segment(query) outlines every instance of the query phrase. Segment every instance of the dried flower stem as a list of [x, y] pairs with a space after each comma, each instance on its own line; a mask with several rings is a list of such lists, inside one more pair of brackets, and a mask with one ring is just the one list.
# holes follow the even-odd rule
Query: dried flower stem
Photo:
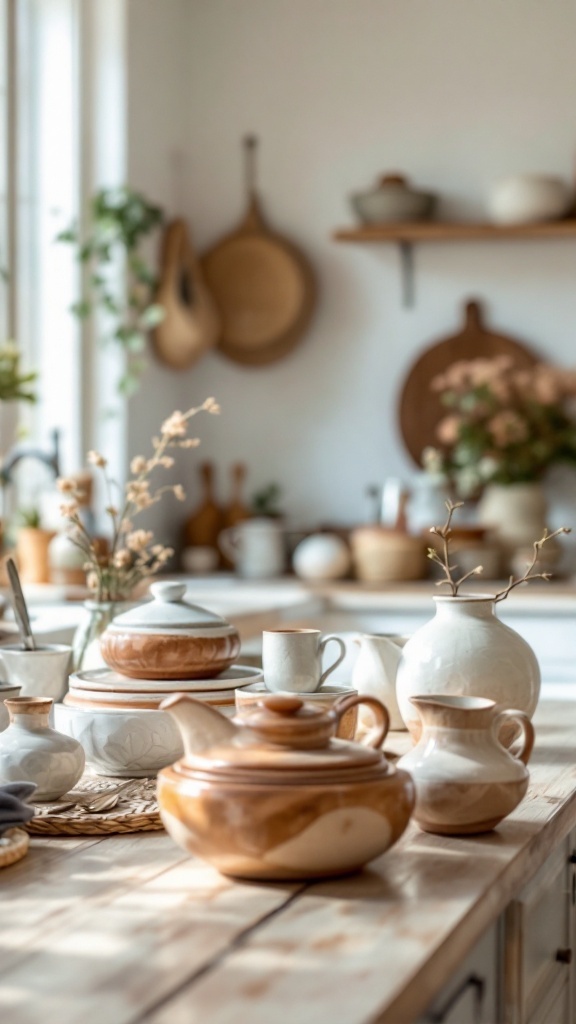
[[118, 488], [118, 484], [110, 476], [107, 469], [107, 459], [98, 452], [89, 452], [88, 461], [102, 471], [108, 504], [106, 510], [112, 522], [112, 537], [109, 551], [103, 553], [97, 542], [88, 532], [81, 518], [78, 500], [81, 495], [74, 480], [67, 478], [58, 480], [59, 489], [73, 501], [60, 507], [62, 515], [69, 520], [73, 528], [69, 536], [72, 541], [86, 556], [87, 585], [93, 590], [98, 601], [115, 601], [127, 597], [140, 580], [157, 572], [173, 554], [172, 549], [153, 543], [153, 532], [140, 529], [134, 530], [131, 520], [141, 512], [159, 502], [165, 493], [172, 493], [179, 501], [186, 498], [181, 484], [161, 486], [151, 493], [149, 476], [157, 467], [170, 468], [175, 460], [165, 452], [170, 448], [195, 448], [199, 443], [198, 439], [186, 437], [188, 421], [199, 412], [218, 413], [219, 407], [213, 398], [208, 398], [201, 406], [189, 409], [186, 413], [176, 411], [162, 424], [159, 437], [153, 438], [152, 445], [153, 451], [150, 458], [139, 455], [132, 459], [131, 466], [133, 477], [126, 483], [123, 499], [116, 509], [113, 499], [113, 488]]
[[[442, 551], [441, 555], [435, 548], [428, 548], [428, 558], [441, 567], [445, 577], [437, 582], [436, 586], [450, 586], [451, 596], [458, 596], [460, 586], [470, 577], [482, 574], [483, 568], [480, 564], [455, 581], [452, 575], [457, 566], [450, 564], [450, 557], [449, 548], [452, 531], [451, 526], [454, 513], [463, 506], [463, 502], [453, 502], [449, 500], [445, 502], [448, 514], [445, 524], [441, 527], [431, 527], [430, 532], [442, 539]], [[562, 534], [567, 534], [571, 532], [570, 528], [561, 527], [550, 533], [545, 529], [542, 537], [533, 543], [533, 555], [524, 575], [516, 579], [511, 575], [507, 586], [493, 597], [495, 603], [505, 599], [512, 589], [532, 579], [539, 579], [550, 580], [552, 575], [548, 572], [536, 573], [532, 571], [537, 563], [541, 550], [545, 543]]]

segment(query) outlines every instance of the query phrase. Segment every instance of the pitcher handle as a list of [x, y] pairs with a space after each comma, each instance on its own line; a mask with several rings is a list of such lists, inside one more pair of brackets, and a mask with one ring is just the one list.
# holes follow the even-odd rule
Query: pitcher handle
[[493, 721], [493, 734], [502, 747], [503, 745], [499, 739], [499, 734], [505, 724], [509, 722], [517, 723], [520, 727], [521, 743], [520, 749], [516, 751], [504, 747], [514, 758], [521, 760], [526, 766], [531, 755], [535, 739], [535, 734], [533, 725], [527, 714], [521, 711], [513, 709], [504, 709], [496, 715]]
[[235, 527], [228, 527], [219, 532], [217, 541], [218, 546], [223, 554], [234, 564], [239, 556], [239, 536]]
[[376, 749], [381, 747], [388, 733], [390, 726], [390, 717], [387, 709], [376, 697], [353, 694], [339, 700], [334, 704], [333, 709], [339, 721], [346, 712], [352, 707], [363, 704], [369, 706], [375, 714], [376, 722], [374, 726], [362, 739], [361, 745], [372, 747]]
[[332, 641], [336, 642], [340, 649], [340, 653], [336, 660], [322, 673], [318, 684], [318, 688], [322, 686], [329, 674], [331, 674], [343, 661], [346, 655], [346, 647], [344, 641], [339, 637], [335, 635], [330, 635], [324, 638], [323, 638], [319, 646], [320, 654], [321, 655], [328, 643]]

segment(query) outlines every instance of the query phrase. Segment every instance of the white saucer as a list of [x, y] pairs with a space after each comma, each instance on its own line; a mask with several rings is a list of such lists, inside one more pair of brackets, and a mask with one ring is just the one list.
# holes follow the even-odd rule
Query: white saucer
[[260, 681], [262, 677], [262, 670], [251, 666], [234, 665], [217, 676], [209, 679], [179, 680], [157, 680], [133, 679], [122, 675], [108, 668], [87, 670], [74, 673], [70, 676], [70, 685], [74, 688], [94, 691], [136, 693], [152, 692], [156, 694], [172, 692], [191, 692], [218, 690], [230, 690]]

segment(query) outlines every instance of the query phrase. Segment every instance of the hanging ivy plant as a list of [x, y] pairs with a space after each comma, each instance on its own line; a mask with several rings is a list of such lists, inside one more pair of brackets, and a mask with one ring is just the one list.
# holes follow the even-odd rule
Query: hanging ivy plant
[[[146, 362], [141, 358], [148, 332], [162, 320], [165, 310], [154, 301], [157, 288], [157, 275], [142, 254], [142, 244], [163, 222], [163, 210], [129, 187], [98, 190], [91, 199], [86, 232], [81, 231], [76, 223], [57, 235], [57, 241], [76, 246], [78, 261], [87, 268], [84, 293], [69, 309], [81, 322], [97, 311], [103, 313], [104, 323], [111, 325], [104, 341], [112, 339], [121, 345], [128, 354], [127, 369], [117, 384], [119, 392], [128, 398], [137, 390]], [[121, 257], [126, 273], [119, 279], [118, 266]]]

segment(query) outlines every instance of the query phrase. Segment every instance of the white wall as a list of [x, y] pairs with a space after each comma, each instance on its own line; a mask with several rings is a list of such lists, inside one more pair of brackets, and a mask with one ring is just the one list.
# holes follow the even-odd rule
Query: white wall
[[[354, 222], [346, 195], [367, 186], [387, 169], [405, 171], [417, 184], [441, 192], [443, 213], [463, 218], [480, 216], [490, 182], [512, 171], [541, 171], [571, 176], [575, 149], [576, 5], [569, 0], [227, 0], [132, 0], [130, 169], [133, 181], [190, 216], [197, 245], [204, 248], [237, 224], [243, 209], [240, 137], [248, 130], [261, 136], [260, 185], [269, 221], [307, 251], [319, 279], [320, 297], [314, 323], [303, 344], [286, 359], [265, 368], [243, 368], [214, 353], [182, 376], [156, 367], [131, 414], [134, 439], [148, 436], [158, 421], [158, 408], [174, 396], [181, 405], [214, 393], [223, 407], [223, 417], [202, 424], [203, 454], [215, 458], [222, 470], [238, 457], [250, 464], [250, 490], [274, 479], [283, 484], [287, 511], [300, 521], [357, 521], [369, 513], [364, 491], [369, 482], [414, 472], [397, 433], [396, 400], [406, 372], [421, 348], [458, 327], [462, 301], [473, 295], [484, 300], [492, 323], [562, 364], [576, 363], [576, 244], [569, 242], [432, 245], [417, 248], [416, 308], [402, 309], [396, 249], [339, 245], [330, 240], [333, 228]], [[178, 197], [170, 184], [169, 155], [175, 145], [184, 151], [186, 168]]]

